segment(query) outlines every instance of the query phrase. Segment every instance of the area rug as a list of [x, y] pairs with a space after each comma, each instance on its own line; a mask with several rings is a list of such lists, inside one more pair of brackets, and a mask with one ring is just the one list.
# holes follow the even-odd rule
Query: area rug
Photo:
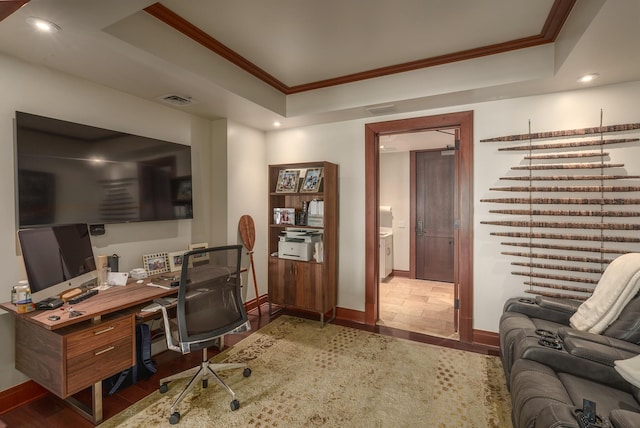
[[[511, 404], [499, 358], [408, 341], [331, 324], [321, 327], [319, 322], [287, 316], [282, 316], [215, 357], [215, 361], [248, 362], [253, 374], [245, 379], [240, 370], [229, 371], [222, 376], [235, 392], [241, 407], [235, 411], [230, 410], [230, 396], [211, 380], [206, 390], [197, 385], [178, 407], [181, 417], [179, 425], [186, 427], [377, 427], [511, 427], [510, 415]], [[186, 379], [171, 383], [166, 394], [154, 393], [106, 421], [99, 427], [152, 427], [169, 426], [169, 410], [174, 398], [186, 384]]]

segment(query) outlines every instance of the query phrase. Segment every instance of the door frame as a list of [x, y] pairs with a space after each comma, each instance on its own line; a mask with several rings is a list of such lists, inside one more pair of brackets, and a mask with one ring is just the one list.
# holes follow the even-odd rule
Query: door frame
[[456, 127], [460, 129], [459, 162], [456, 169], [456, 195], [459, 211], [456, 218], [460, 226], [456, 229], [457, 243], [455, 253], [455, 275], [459, 289], [459, 330], [460, 342], [472, 343], [473, 339], [473, 200], [472, 196], [473, 184], [473, 110], [445, 114], [365, 124], [365, 301], [365, 324], [375, 326], [379, 316], [379, 198], [379, 135], [385, 135], [415, 132]]

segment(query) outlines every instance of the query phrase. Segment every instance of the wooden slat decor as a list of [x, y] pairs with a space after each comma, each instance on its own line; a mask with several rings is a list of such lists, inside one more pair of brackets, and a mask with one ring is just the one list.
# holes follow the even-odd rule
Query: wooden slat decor
[[524, 151], [539, 150], [554, 149], [558, 148], [563, 149], [570, 148], [599, 146], [624, 143], [635, 142], [640, 141], [639, 137], [631, 139], [619, 139], [597, 140], [579, 141], [555, 143], [528, 145], [523, 145], [499, 148], [498, 151]]
[[590, 152], [580, 152], [560, 153], [540, 154], [532, 155], [528, 155], [523, 158], [525, 159], [554, 159], [575, 158], [596, 157], [600, 157], [607, 156], [610, 154], [607, 152], [592, 151]]
[[485, 199], [481, 199], [481, 202], [506, 203], [511, 204], [551, 204], [560, 205], [564, 204], [589, 205], [640, 205], [640, 199], [632, 199], [618, 198], [614, 199], [608, 198], [529, 198], [507, 198]]
[[501, 245], [529, 248], [534, 248], [551, 249], [568, 251], [593, 252], [603, 254], [620, 254], [618, 255], [629, 253], [634, 251], [627, 249], [618, 249], [602, 247], [590, 247], [566, 245], [560, 245], [539, 243], [519, 242], [501, 242]]
[[499, 187], [491, 188], [488, 190], [497, 191], [522, 192], [636, 192], [640, 191], [640, 186], [531, 186], [525, 187], [519, 186], [521, 187]]
[[488, 139], [480, 140], [480, 142], [498, 142], [511, 141], [534, 140], [538, 139], [588, 135], [627, 131], [640, 129], [640, 123], [632, 123], [630, 124], [623, 124], [585, 128], [569, 130], [552, 131], [505, 136]]
[[512, 271], [511, 274], [516, 275], [531, 277], [547, 279], [551, 279], [583, 283], [596, 285], [599, 281], [596, 279], [587, 279], [582, 277], [578, 277], [562, 275], [545, 274], [541, 273], [525, 272]]
[[[524, 144], [496, 148], [500, 151], [525, 151], [520, 163], [513, 165], [501, 180], [525, 181], [524, 186], [498, 186], [488, 188], [492, 192], [519, 194], [512, 197], [495, 196], [479, 199], [484, 203], [513, 205], [515, 206], [488, 210], [493, 217], [479, 223], [494, 228], [489, 235], [515, 238], [499, 245], [526, 248], [526, 251], [503, 251], [500, 256], [516, 258], [510, 264], [525, 269], [511, 272], [514, 276], [529, 278], [523, 282], [526, 293], [583, 300], [590, 296], [607, 266], [619, 255], [640, 251], [640, 209], [635, 208], [640, 202], [640, 175], [625, 174], [625, 163], [616, 162], [616, 151], [635, 146], [640, 139], [640, 122], [617, 125], [513, 135], [480, 140], [482, 142], [529, 142]], [[535, 186], [536, 181], [561, 182], [567, 185]], [[572, 229], [585, 233], [554, 233], [553, 229]], [[612, 180], [625, 180], [624, 185], [610, 185]], [[599, 147], [599, 150], [572, 150], [585, 147]], [[614, 133], [631, 133], [606, 138], [605, 134]], [[578, 245], [578, 241], [590, 241], [592, 245]], [[556, 217], [553, 221], [542, 219], [538, 216]], [[581, 193], [592, 193], [584, 197], [576, 197]], [[500, 228], [518, 229], [514, 231], [505, 231]], [[582, 210], [576, 206], [591, 206]], [[569, 208], [565, 206], [573, 204], [577, 208]], [[541, 264], [541, 260], [555, 261]], [[617, 168], [615, 172], [608, 172], [612, 168]], [[596, 182], [581, 185], [585, 181]], [[563, 170], [559, 174], [553, 170]], [[514, 205], [524, 205], [521, 209]]]
[[568, 175], [557, 176], [514, 176], [500, 177], [500, 180], [510, 180], [533, 181], [557, 181], [580, 180], [612, 180], [635, 179], [639, 179], [640, 175], [631, 175], [627, 176], [617, 175]]
[[549, 270], [555, 270], [577, 272], [602, 274], [604, 271], [604, 269], [600, 269], [580, 267], [563, 265], [556, 265], [536, 263], [518, 262], [511, 262], [511, 265], [516, 266], [528, 267]]
[[603, 230], [640, 230], [640, 224], [629, 224], [607, 223], [589, 223], [585, 222], [581, 223], [573, 222], [553, 222], [519, 221], [480, 221], [481, 224], [505, 226], [518, 227], [541, 228], [557, 228]]
[[640, 212], [616, 211], [571, 210], [555, 210], [533, 209], [507, 209], [505, 210], [489, 210], [490, 213], [519, 215], [542, 216], [576, 216], [599, 217], [640, 217]]
[[514, 170], [538, 170], [579, 169], [611, 168], [620, 168], [625, 166], [622, 163], [618, 164], [600, 162], [598, 163], [579, 163], [557, 164], [526, 165], [520, 166], [515, 166], [510, 169]]
[[514, 237], [518, 237], [534, 239], [545, 239], [568, 240], [578, 240], [604, 242], [617, 242], [640, 243], [640, 238], [636, 238], [631, 236], [613, 236], [591, 235], [563, 234], [540, 233], [524, 232], [492, 232], [491, 235], [495, 236]]
[[575, 261], [580, 262], [602, 264], [609, 264], [613, 259], [596, 258], [588, 257], [579, 257], [563, 255], [547, 254], [536, 253], [530, 252], [531, 253], [515, 252], [501, 252], [501, 254], [505, 255], [518, 256], [516, 257], [536, 258], [554, 260]]

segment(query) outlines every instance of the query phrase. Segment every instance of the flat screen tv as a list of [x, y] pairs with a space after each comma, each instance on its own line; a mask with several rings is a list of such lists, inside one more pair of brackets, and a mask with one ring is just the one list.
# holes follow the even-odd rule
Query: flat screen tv
[[97, 275], [96, 266], [87, 224], [70, 224], [18, 230], [18, 237], [28, 281], [31, 289], [33, 302], [38, 302], [46, 298], [56, 296], [85, 284], [95, 285]]
[[20, 112], [16, 112], [17, 193], [16, 203], [19, 228], [73, 223], [102, 224], [163, 220], [188, 219], [193, 217], [191, 183], [191, 150], [190, 146]]

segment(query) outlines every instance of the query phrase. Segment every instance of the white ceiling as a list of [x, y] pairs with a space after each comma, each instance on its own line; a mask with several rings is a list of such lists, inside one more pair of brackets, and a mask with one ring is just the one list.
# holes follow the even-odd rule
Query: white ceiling
[[[368, 107], [385, 106], [385, 111], [406, 112], [578, 88], [577, 76], [588, 71], [601, 73], [592, 86], [640, 80], [640, 0], [578, 0], [554, 43], [287, 95], [236, 66], [142, 10], [155, 2], [146, 0], [32, 0], [0, 23], [0, 52], [83, 78], [156, 102], [161, 95], [174, 94], [192, 97], [195, 103], [178, 109], [209, 118], [225, 117], [259, 129], [270, 130], [277, 119], [284, 128], [373, 116]], [[540, 34], [554, 0], [319, 0], [165, 0], [160, 3], [289, 87], [504, 42]], [[62, 28], [57, 34], [35, 34], [24, 21], [29, 15], [50, 19]]]

